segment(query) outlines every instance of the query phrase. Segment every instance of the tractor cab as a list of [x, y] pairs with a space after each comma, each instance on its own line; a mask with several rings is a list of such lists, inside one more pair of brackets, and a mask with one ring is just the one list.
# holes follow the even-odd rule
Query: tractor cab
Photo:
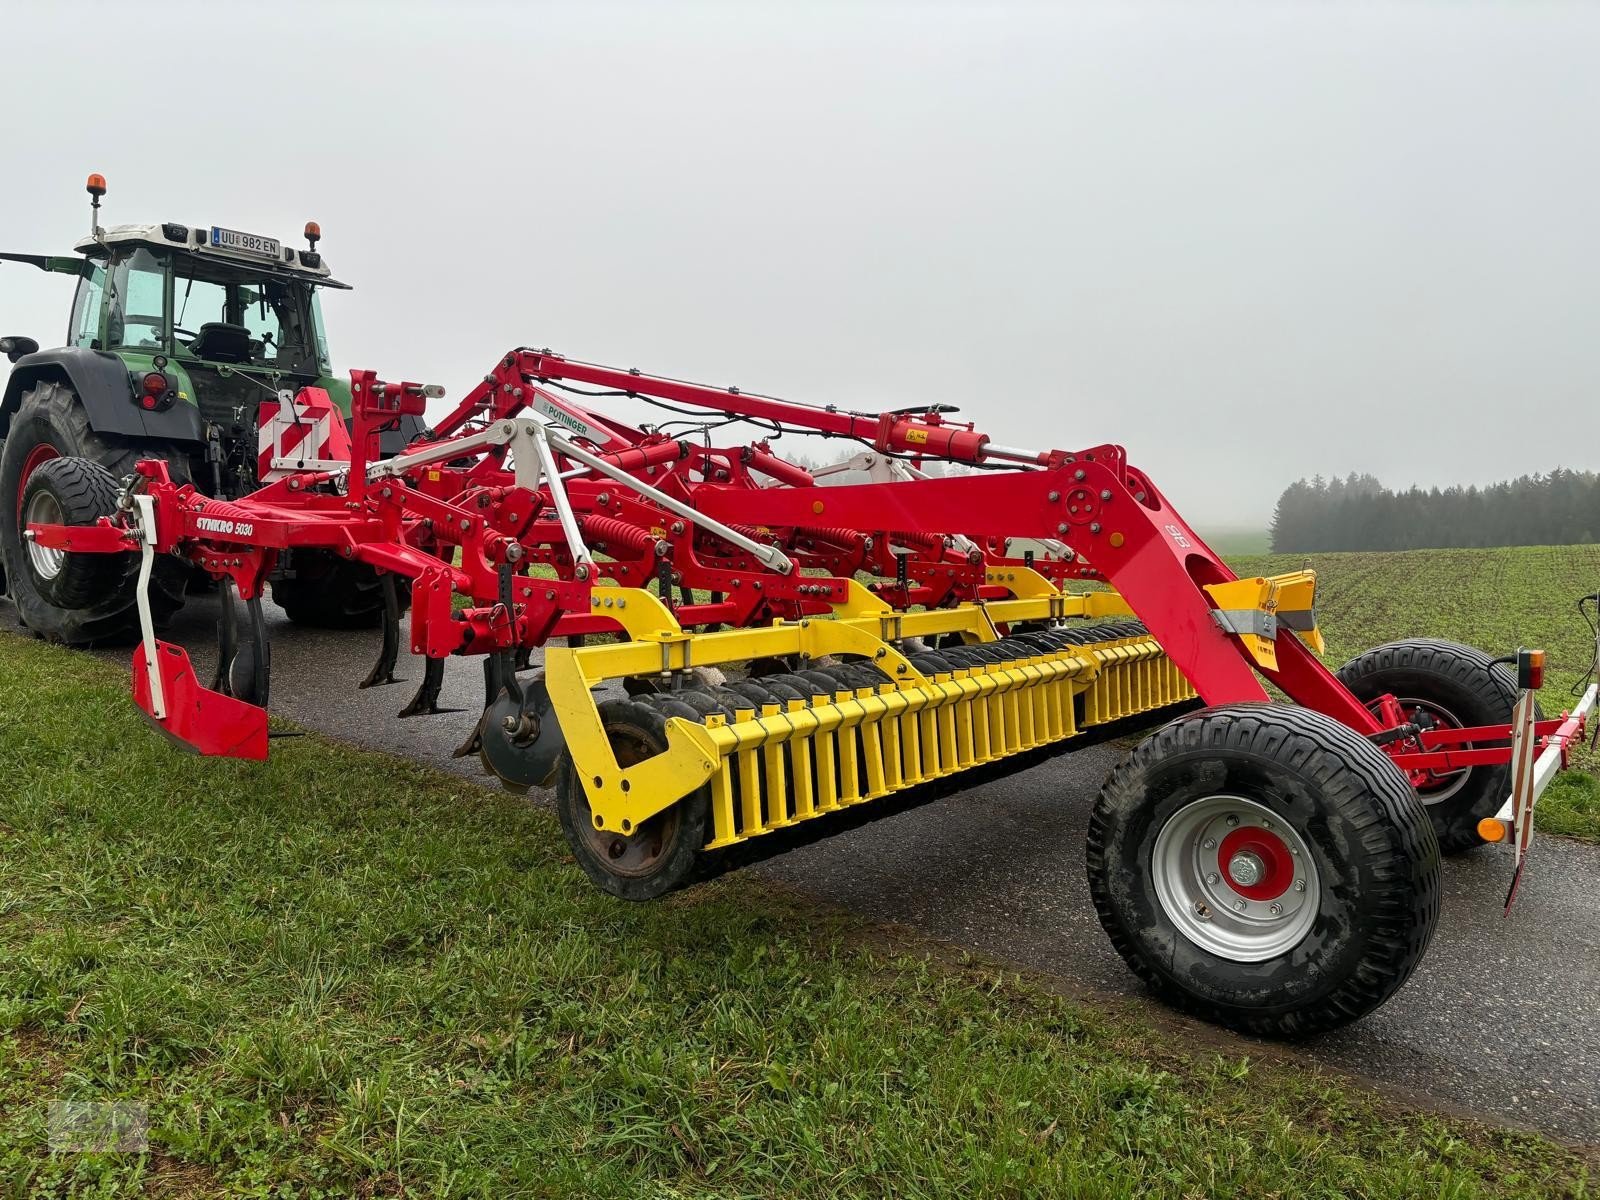
[[74, 248], [84, 255], [67, 336], [67, 345], [137, 355], [163, 355], [186, 368], [222, 365], [315, 378], [328, 373], [329, 360], [316, 289], [348, 286], [332, 278], [318, 253], [285, 248], [275, 239], [240, 234], [217, 227], [195, 227], [166, 223], [158, 225], [125, 225], [97, 231]]
[[318, 290], [348, 286], [332, 278], [317, 251], [284, 247], [276, 240], [215, 227], [168, 224], [112, 227], [80, 242], [76, 247], [84, 256], [67, 336], [69, 346], [116, 354], [133, 375], [165, 374], [169, 386], [141, 403], [152, 409], [185, 402], [194, 404], [203, 423], [216, 429], [225, 447], [253, 445], [256, 408], [282, 391], [319, 383], [342, 401], [340, 382], [333, 379]]

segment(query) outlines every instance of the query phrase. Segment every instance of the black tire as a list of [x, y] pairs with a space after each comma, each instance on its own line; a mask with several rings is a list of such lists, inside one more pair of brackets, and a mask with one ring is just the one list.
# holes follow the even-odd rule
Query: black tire
[[[374, 628], [380, 624], [384, 609], [382, 577], [369, 564], [342, 558], [326, 551], [300, 550], [292, 553], [290, 564], [294, 576], [272, 580], [272, 598], [296, 624], [325, 629], [353, 629]], [[394, 576], [401, 613], [409, 609], [411, 587], [409, 578]]]
[[[1440, 640], [1414, 639], [1384, 645], [1359, 655], [1339, 669], [1336, 677], [1364, 704], [1371, 706], [1385, 693], [1398, 697], [1409, 714], [1417, 707], [1435, 714], [1442, 712], [1460, 726], [1509, 724], [1519, 694], [1512, 676], [1482, 652], [1469, 646]], [[1510, 763], [1491, 766], [1475, 766], [1447, 776], [1435, 777], [1417, 789], [1445, 855], [1459, 853], [1484, 845], [1476, 830], [1479, 821], [1497, 811], [1511, 790]]]
[[[22, 535], [23, 517], [22, 497], [28, 479], [49, 462], [70, 458], [90, 460], [117, 482], [131, 473], [140, 459], [164, 459], [174, 484], [190, 483], [188, 455], [169, 443], [141, 442], [94, 433], [76, 393], [66, 384], [41, 380], [23, 395], [0, 450], [0, 562], [10, 595], [24, 624], [45, 640], [74, 645], [127, 641], [138, 632], [134, 593], [135, 556], [104, 556], [115, 565], [94, 578], [100, 590], [78, 591], [71, 598], [81, 603], [65, 603], [46, 594], [51, 591], [31, 568]], [[149, 594], [154, 623], [162, 627], [183, 604], [189, 565], [165, 555], [155, 562]]]
[[[629, 902], [655, 899], [697, 878], [710, 818], [710, 787], [704, 786], [647, 821], [629, 836], [594, 830], [589, 802], [570, 755], [563, 753], [555, 790], [557, 811], [568, 845], [582, 869], [600, 889]], [[608, 701], [600, 706], [601, 720], [620, 763], [625, 767], [666, 750], [665, 720], [672, 715], [699, 722], [702, 718], [696, 710], [667, 694], [645, 698]]]
[[[1102, 924], [1123, 960], [1164, 1000], [1207, 1020], [1258, 1035], [1300, 1038], [1343, 1025], [1375, 1010], [1406, 980], [1425, 952], [1439, 915], [1440, 855], [1432, 829], [1405, 778], [1380, 749], [1342, 724], [1315, 711], [1282, 705], [1246, 704], [1202, 710], [1174, 721], [1145, 740], [1109, 777], [1090, 818], [1086, 860], [1091, 893]], [[1283, 848], [1275, 866], [1269, 861], [1243, 914], [1232, 911], [1245, 899], [1234, 890], [1234, 857], [1226, 814], [1193, 828], [1218, 803], [1246, 814], [1237, 831], [1266, 842], [1269, 829]], [[1237, 933], [1247, 949], [1222, 952], [1205, 942]], [[1173, 863], [1192, 874], [1197, 902], [1170, 869]], [[1214, 852], [1228, 877], [1220, 891], [1208, 857]], [[1193, 852], [1173, 831], [1190, 828]]]
[[[25, 518], [37, 514], [53, 523], [69, 525], [91, 525], [101, 517], [115, 514], [120, 492], [118, 481], [97, 463], [82, 457], [49, 458], [28, 475], [19, 507]], [[40, 596], [49, 603], [72, 611], [90, 606], [119, 587], [126, 573], [126, 559], [115, 554], [63, 553], [48, 574], [41, 574], [32, 561], [39, 556], [32, 547], [27, 547], [29, 563], [24, 569]]]

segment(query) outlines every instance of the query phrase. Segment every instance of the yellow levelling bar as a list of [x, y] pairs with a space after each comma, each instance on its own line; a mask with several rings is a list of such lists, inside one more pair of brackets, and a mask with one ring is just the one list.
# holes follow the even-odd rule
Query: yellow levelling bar
[[[655, 596], [637, 589], [596, 588], [595, 608], [623, 624], [632, 640], [620, 644], [546, 650], [546, 682], [597, 827], [629, 833], [650, 817], [709, 783], [713, 822], [710, 847], [721, 847], [1072, 737], [1085, 729], [1191, 700], [1196, 693], [1152, 638], [1144, 634], [1032, 652], [1016, 659], [924, 676], [899, 649], [903, 638], [958, 634], [968, 644], [994, 643], [1000, 627], [1123, 616], [1128, 606], [1114, 594], [1062, 595], [1045, 585], [1019, 598], [917, 613], [895, 613], [858, 585], [833, 617], [707, 634], [685, 634]], [[624, 768], [612, 753], [592, 690], [609, 681], [778, 656], [870, 662], [893, 681], [876, 687], [735, 712], [732, 720], [713, 715], [701, 722], [669, 718], [666, 752]], [[1034, 581], [1018, 578], [1018, 594]]]
[[830, 700], [738, 711], [731, 723], [718, 716], [707, 717], [705, 728], [717, 756], [710, 783], [713, 849], [885, 796], [968, 769], [1071, 738], [1084, 728], [1174, 705], [1195, 695], [1186, 680], [1148, 635], [1065, 649], [1012, 664], [994, 664], [937, 675], [921, 685], [838, 692]]

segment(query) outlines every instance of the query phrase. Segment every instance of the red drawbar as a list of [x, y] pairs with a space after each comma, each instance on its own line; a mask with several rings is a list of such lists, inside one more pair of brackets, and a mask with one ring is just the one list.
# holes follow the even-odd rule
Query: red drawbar
[[150, 687], [143, 646], [136, 649], [133, 656], [134, 700], [146, 717], [158, 730], [183, 747], [204, 756], [223, 756], [265, 761], [269, 752], [266, 710], [202, 686], [197, 679], [187, 653], [178, 646], [158, 640], [156, 659], [167, 712], [166, 718], [156, 718], [152, 711]]
[[[1218, 849], [1218, 862], [1221, 871], [1233, 890], [1253, 901], [1265, 902], [1277, 899], [1287, 891], [1295, 877], [1295, 867], [1292, 855], [1282, 839], [1268, 830], [1248, 826], [1235, 829], [1224, 838]], [[1229, 865], [1234, 856], [1241, 853], [1252, 855], [1261, 863], [1261, 877], [1253, 883], [1247, 884], [1234, 877]]]

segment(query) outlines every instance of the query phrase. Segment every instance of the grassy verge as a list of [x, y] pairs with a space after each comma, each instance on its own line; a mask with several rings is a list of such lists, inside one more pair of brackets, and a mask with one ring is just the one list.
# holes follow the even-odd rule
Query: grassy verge
[[[552, 818], [520, 801], [393, 759], [306, 737], [280, 740], [264, 766], [184, 757], [152, 734], [133, 714], [119, 669], [0, 635], [0, 1192], [17, 1195], [836, 1196], [1587, 1196], [1592, 1161], [1541, 1140], [1403, 1109], [1316, 1070], [1216, 1053], [1132, 1015], [1107, 1015], [980, 966], [943, 964], [871, 942], [847, 919], [820, 916], [737, 876], [650, 906], [625, 906], [595, 893], [568, 859]], [[45, 1147], [44, 1104], [55, 1099], [134, 1100], [151, 1108], [149, 1155], [51, 1155]]]

